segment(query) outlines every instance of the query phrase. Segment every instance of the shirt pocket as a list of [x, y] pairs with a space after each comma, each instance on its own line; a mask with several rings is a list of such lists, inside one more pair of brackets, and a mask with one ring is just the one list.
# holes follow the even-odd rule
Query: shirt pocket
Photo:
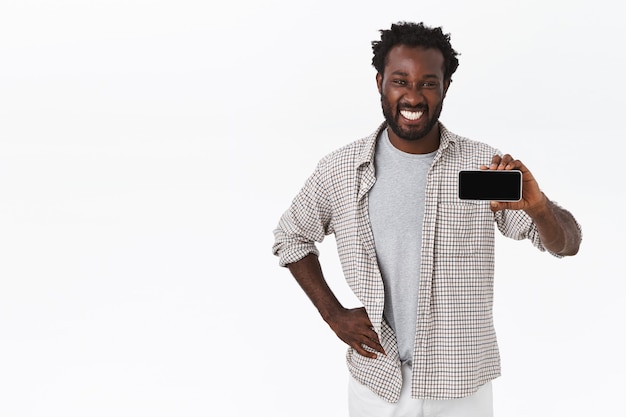
[[439, 204], [436, 227], [435, 249], [437, 253], [460, 257], [471, 256], [480, 252], [489, 244], [488, 239], [493, 233], [493, 215], [489, 208], [489, 202], [457, 201], [444, 202]]

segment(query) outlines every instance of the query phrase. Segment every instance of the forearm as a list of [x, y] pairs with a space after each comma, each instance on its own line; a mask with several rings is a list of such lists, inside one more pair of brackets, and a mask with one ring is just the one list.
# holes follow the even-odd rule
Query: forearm
[[544, 201], [535, 208], [526, 210], [537, 226], [542, 243], [546, 249], [563, 256], [570, 256], [574, 255], [578, 252], [581, 241], [581, 236], [580, 231], [571, 213], [558, 206], [553, 203], [544, 195]]
[[286, 265], [298, 283], [318, 310], [324, 320], [328, 322], [338, 312], [344, 309], [328, 285], [323, 276], [322, 270], [318, 258], [315, 254], [310, 254], [300, 260]]
[[344, 308], [337, 299], [325, 281], [317, 255], [310, 254], [300, 260], [286, 265], [292, 274], [316, 307], [323, 318], [340, 339], [361, 355], [373, 359], [377, 358], [377, 352], [386, 355], [385, 351], [364, 307], [349, 309]]

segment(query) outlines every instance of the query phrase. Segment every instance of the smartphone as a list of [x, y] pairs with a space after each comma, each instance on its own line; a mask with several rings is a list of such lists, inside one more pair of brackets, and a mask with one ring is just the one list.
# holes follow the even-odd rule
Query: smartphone
[[511, 201], [520, 201], [522, 197], [522, 173], [518, 170], [460, 170], [458, 178], [458, 190], [459, 198], [463, 200], [476, 200]]

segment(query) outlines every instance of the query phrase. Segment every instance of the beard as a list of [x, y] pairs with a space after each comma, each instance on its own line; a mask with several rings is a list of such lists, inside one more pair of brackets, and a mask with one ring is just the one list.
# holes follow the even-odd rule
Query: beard
[[[443, 100], [439, 102], [431, 116], [430, 114], [428, 106], [425, 104], [411, 108], [406, 106], [399, 107], [396, 109], [395, 116], [391, 105], [385, 96], [381, 94], [381, 103], [384, 117], [385, 117], [388, 127], [400, 138], [408, 141], [416, 141], [426, 136], [433, 128], [437, 123], [442, 110]], [[423, 111], [422, 118], [426, 117], [427, 119], [424, 128], [420, 129], [416, 127], [403, 128], [399, 126], [400, 110], [404, 110], [403, 109], [415, 111]]]

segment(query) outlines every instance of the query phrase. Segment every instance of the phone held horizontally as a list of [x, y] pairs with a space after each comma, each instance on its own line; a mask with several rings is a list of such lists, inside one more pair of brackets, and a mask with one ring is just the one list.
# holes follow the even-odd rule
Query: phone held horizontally
[[489, 200], [506, 202], [509, 201], [520, 201], [522, 197], [522, 173], [518, 170], [460, 170], [458, 178], [458, 194], [460, 199], [465, 200]]

